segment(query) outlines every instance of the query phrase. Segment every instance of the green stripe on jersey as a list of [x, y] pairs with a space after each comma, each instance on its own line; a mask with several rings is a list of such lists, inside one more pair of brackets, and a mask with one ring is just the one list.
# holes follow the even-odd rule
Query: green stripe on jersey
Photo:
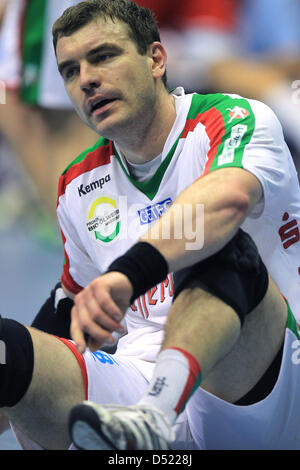
[[286, 302], [288, 310], [288, 316], [287, 323], [286, 327], [292, 331], [294, 333], [298, 340], [300, 340], [300, 328], [293, 314], [287, 301]]
[[47, 2], [46, 0], [31, 0], [26, 7], [24, 18], [23, 32], [22, 53], [23, 67], [22, 76], [23, 74], [22, 85], [20, 91], [21, 99], [25, 102], [32, 104], [38, 104], [39, 93], [41, 66], [43, 56], [44, 36], [44, 31], [46, 18]]
[[65, 175], [70, 168], [75, 165], [84, 161], [88, 154], [89, 154], [95, 151], [99, 148], [103, 146], [105, 146], [109, 144], [109, 140], [102, 137], [101, 136], [93, 146], [89, 147], [76, 157], [66, 168], [61, 175]]
[[129, 180], [133, 185], [143, 193], [152, 201], [157, 193], [161, 182], [174, 154], [180, 138], [180, 135], [173, 145], [171, 149], [160, 165], [155, 174], [151, 178], [150, 180], [143, 182], [139, 182], [134, 179], [125, 169], [120, 157], [117, 152], [115, 148], [114, 149], [115, 154], [121, 167]]
[[[244, 153], [245, 147], [250, 141], [254, 131], [255, 125], [255, 117], [249, 102], [247, 99], [240, 97], [234, 97], [219, 93], [206, 95], [194, 94], [191, 106], [187, 119], [194, 120], [200, 115], [205, 113], [212, 115], [207, 120], [206, 124], [207, 133], [209, 126], [211, 136], [214, 140], [220, 138], [220, 142], [213, 153], [209, 171], [226, 167], [242, 167], [242, 160]], [[213, 141], [210, 145], [214, 145]]]

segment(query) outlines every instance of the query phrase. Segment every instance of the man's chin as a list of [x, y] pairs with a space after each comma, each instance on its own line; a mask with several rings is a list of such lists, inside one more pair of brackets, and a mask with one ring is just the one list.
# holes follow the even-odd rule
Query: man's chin
[[111, 140], [115, 140], [119, 138], [124, 134], [126, 127], [126, 125], [119, 120], [115, 120], [108, 118], [106, 119], [105, 119], [101, 122], [96, 123], [98, 122], [93, 121], [92, 125], [92, 129], [99, 135], [107, 139]]

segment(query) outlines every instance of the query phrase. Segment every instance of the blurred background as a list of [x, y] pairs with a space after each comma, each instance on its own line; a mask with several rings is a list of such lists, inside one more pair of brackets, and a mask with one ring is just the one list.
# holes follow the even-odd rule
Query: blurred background
[[[97, 135], [83, 125], [73, 110], [64, 90], [62, 81], [57, 72], [51, 37], [52, 24], [66, 8], [79, 2], [75, 0], [0, 0], [0, 252], [1, 258], [0, 281], [0, 313], [29, 325], [61, 275], [63, 254], [55, 211], [58, 178], [67, 165], [83, 150], [97, 140]], [[188, 92], [212, 93], [217, 92], [234, 93], [263, 101], [274, 110], [282, 124], [285, 136], [299, 172], [300, 163], [300, 0], [137, 0], [139, 4], [150, 8], [155, 12], [161, 31], [161, 39], [168, 52], [168, 84], [170, 89], [180, 85]], [[10, 430], [0, 434], [0, 449], [20, 449]]]

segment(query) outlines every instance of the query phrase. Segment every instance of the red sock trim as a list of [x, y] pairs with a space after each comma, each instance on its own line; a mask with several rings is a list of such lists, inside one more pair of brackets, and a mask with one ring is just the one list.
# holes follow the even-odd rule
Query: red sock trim
[[86, 365], [85, 360], [83, 356], [77, 349], [74, 343], [70, 340], [56, 336], [56, 338], [63, 342], [71, 351], [73, 353], [77, 360], [81, 369], [84, 384], [85, 394], [85, 400], [88, 400], [88, 378]]
[[201, 377], [201, 368], [198, 361], [193, 355], [186, 351], [180, 348], [173, 347], [169, 348], [170, 349], [176, 350], [183, 354], [187, 360], [189, 364], [189, 368], [190, 372], [186, 385], [180, 398], [174, 410], [178, 414], [182, 412], [189, 397], [193, 391], [194, 385], [195, 387], [197, 380], [200, 385]]

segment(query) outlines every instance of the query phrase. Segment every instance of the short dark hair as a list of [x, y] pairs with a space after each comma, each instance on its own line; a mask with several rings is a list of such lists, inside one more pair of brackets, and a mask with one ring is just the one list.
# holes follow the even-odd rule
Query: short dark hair
[[[121, 21], [128, 25], [129, 29], [129, 35], [136, 45], [138, 52], [142, 55], [146, 54], [148, 46], [155, 41], [160, 41], [160, 34], [154, 13], [150, 9], [139, 6], [135, 1], [127, 0], [86, 0], [66, 9], [59, 19], [57, 19], [53, 26], [52, 30], [54, 49], [56, 50], [58, 39], [64, 36], [70, 36], [82, 27], [99, 17], [110, 18], [112, 21], [117, 20]], [[162, 79], [165, 86], [167, 81], [166, 71]]]

